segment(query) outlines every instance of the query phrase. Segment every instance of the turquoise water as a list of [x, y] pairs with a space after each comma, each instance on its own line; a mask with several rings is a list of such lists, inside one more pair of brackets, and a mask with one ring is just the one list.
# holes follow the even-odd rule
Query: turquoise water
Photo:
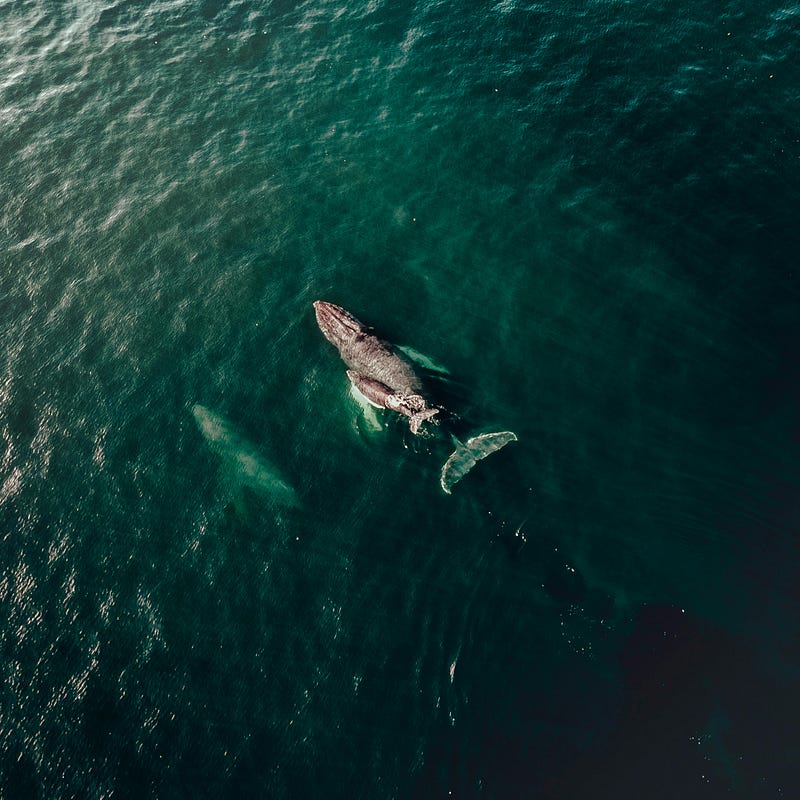
[[[0, 244], [2, 251], [0, 381], [0, 797], [412, 798], [791, 797], [797, 788], [800, 637], [797, 531], [800, 518], [797, 219], [800, 146], [800, 7], [793, 5], [472, 2], [394, 3], [7, 0], [0, 3]], [[459, 433], [512, 429], [520, 440], [484, 460], [446, 497], [438, 473], [451, 448], [444, 431], [416, 440], [399, 419], [366, 417], [350, 397], [342, 362], [317, 329], [311, 304], [318, 298], [343, 305], [392, 341], [412, 347], [450, 372], [430, 377], [430, 393], [457, 415]]]

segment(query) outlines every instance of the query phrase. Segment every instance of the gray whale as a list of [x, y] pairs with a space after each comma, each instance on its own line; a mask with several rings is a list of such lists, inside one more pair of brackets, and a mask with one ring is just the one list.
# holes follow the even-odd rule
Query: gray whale
[[[422, 392], [422, 383], [411, 362], [398, 348], [376, 336], [370, 329], [341, 307], [324, 301], [315, 301], [314, 306], [318, 326], [323, 334], [336, 348], [348, 368], [347, 374], [353, 386], [368, 402], [377, 407], [389, 409], [408, 418], [411, 431], [417, 434], [423, 421], [431, 420], [441, 409], [429, 406]], [[464, 443], [453, 437], [455, 450], [442, 467], [440, 485], [445, 494], [450, 494], [454, 485], [473, 469], [478, 462], [518, 438], [511, 430], [477, 434]]]
[[370, 329], [341, 307], [324, 301], [315, 301], [314, 306], [318, 326], [325, 337], [335, 346], [348, 368], [348, 376], [355, 387], [374, 405], [391, 410], [408, 418], [411, 431], [417, 434], [422, 423], [439, 413], [439, 409], [430, 407], [422, 393], [422, 382], [410, 361], [394, 346], [376, 336]]

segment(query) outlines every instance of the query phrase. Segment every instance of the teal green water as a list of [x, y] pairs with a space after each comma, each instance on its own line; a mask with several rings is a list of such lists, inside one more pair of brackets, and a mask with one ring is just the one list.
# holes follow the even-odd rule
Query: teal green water
[[[6, 0], [0, 3], [0, 336], [0, 798], [132, 797], [413, 798], [791, 797], [800, 786], [796, 731], [800, 645], [797, 532], [800, 519], [797, 221], [800, 144], [800, 9], [795, 5], [472, 2], [397, 3]], [[430, 379], [431, 394], [458, 415], [461, 433], [512, 429], [520, 440], [484, 460], [446, 497], [438, 473], [451, 448], [443, 432], [417, 440], [400, 420], [379, 415], [377, 429], [350, 398], [343, 364], [314, 324], [315, 299], [338, 302], [392, 341], [413, 347], [450, 372]]]

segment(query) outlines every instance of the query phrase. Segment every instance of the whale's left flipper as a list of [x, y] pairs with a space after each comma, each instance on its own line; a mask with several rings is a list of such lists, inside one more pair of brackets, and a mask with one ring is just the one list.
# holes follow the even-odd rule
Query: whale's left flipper
[[444, 492], [450, 494], [453, 486], [467, 474], [475, 465], [478, 461], [499, 450], [507, 444], [517, 440], [516, 434], [510, 431], [485, 433], [471, 438], [465, 443], [457, 442], [456, 448], [442, 468], [440, 483]]

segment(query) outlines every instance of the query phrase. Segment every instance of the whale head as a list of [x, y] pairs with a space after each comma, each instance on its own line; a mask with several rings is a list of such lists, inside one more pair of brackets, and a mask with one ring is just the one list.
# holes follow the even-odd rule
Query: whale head
[[364, 326], [354, 317], [341, 307], [324, 301], [315, 301], [313, 305], [315, 310], [316, 320], [319, 327], [326, 339], [339, 348], [344, 344], [351, 341], [365, 330]]

